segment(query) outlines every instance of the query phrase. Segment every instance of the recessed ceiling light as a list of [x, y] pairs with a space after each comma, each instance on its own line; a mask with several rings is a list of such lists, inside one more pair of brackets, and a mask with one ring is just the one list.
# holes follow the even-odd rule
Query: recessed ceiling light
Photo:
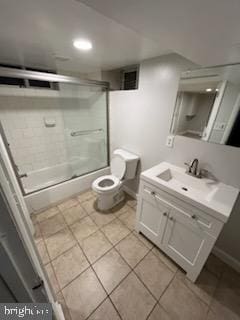
[[220, 90], [217, 88], [214, 90], [217, 92]]
[[207, 87], [206, 92], [211, 92], [212, 90], [212, 88], [208, 88]]
[[81, 39], [76, 39], [78, 40], [74, 40], [73, 44], [75, 48], [80, 49], [78, 50], [88, 51], [92, 49], [92, 44], [89, 40]]

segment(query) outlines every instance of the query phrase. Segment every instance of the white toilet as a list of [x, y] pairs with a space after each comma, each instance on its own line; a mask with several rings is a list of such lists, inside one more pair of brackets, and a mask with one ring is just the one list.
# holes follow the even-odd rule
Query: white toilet
[[104, 211], [110, 209], [116, 205], [125, 198], [122, 189], [123, 182], [127, 180], [132, 179], [136, 176], [137, 165], [139, 160], [138, 156], [127, 151], [120, 149], [116, 149], [113, 153], [113, 157], [110, 164], [111, 170], [111, 175], [102, 176], [96, 179], [92, 184], [92, 188], [98, 195], [97, 203], [98, 209]]

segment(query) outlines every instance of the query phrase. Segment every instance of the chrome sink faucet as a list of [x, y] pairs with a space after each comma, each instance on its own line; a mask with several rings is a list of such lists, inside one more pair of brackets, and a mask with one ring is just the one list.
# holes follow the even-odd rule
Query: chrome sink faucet
[[196, 158], [194, 159], [189, 163], [191, 164], [186, 163], [184, 164], [188, 166], [188, 167], [186, 171], [186, 173], [193, 176], [197, 178], [201, 178], [202, 177], [201, 174], [201, 170], [199, 170], [199, 160]]

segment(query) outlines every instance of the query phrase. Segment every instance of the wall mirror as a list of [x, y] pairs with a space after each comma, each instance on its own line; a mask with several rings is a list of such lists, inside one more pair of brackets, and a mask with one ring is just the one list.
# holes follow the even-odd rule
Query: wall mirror
[[172, 119], [171, 134], [175, 135], [179, 135], [208, 142], [240, 147], [240, 64], [227, 65], [205, 68], [183, 72], [180, 79], [175, 108]]

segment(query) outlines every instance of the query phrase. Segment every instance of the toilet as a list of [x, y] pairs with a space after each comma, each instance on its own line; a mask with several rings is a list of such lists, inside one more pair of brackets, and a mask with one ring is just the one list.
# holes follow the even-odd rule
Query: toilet
[[93, 191], [97, 193], [98, 197], [97, 202], [97, 206], [99, 210], [104, 211], [108, 210], [112, 208], [124, 199], [124, 194], [122, 189], [123, 183], [127, 180], [133, 179], [136, 175], [137, 165], [139, 160], [138, 156], [122, 149], [116, 149], [113, 153], [113, 157], [110, 166], [111, 170], [111, 174], [99, 177], [92, 183], [92, 187]]

